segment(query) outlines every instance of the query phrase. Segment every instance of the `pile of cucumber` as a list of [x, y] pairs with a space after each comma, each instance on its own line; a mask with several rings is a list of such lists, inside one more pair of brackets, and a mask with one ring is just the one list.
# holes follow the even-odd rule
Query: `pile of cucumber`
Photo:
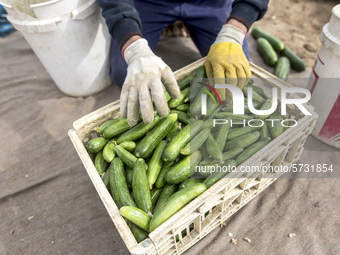
[[[212, 174], [195, 170], [197, 166], [213, 166], [217, 164], [222, 164], [226, 166], [237, 166], [246, 160], [283, 132], [284, 128], [277, 123], [272, 127], [266, 124], [262, 127], [231, 127], [230, 123], [214, 127], [214, 118], [240, 121], [258, 117], [262, 119], [282, 119], [281, 115], [275, 112], [270, 116], [253, 116], [245, 103], [245, 115], [232, 115], [232, 105], [208, 104], [209, 114], [203, 116], [189, 115], [201, 97], [200, 91], [195, 96], [189, 95], [190, 82], [193, 78], [197, 80], [206, 77], [204, 67], [200, 66], [194, 74], [190, 75], [178, 82], [182, 95], [177, 99], [169, 99], [170, 114], [163, 118], [154, 113], [154, 121], [148, 125], [141, 121], [133, 127], [129, 126], [126, 118], [120, 117], [106, 121], [96, 129], [97, 137], [89, 140], [86, 145], [89, 155], [93, 157], [94, 164], [105, 185], [110, 192], [116, 204], [138, 242], [147, 238], [148, 234], [159, 226], [191, 201], [201, 194], [228, 173], [217, 172]], [[258, 109], [270, 109], [272, 99], [265, 97], [263, 89], [253, 84], [252, 79], [244, 89], [249, 86], [253, 87], [253, 96], [254, 106]]]
[[[289, 48], [283, 44], [281, 40], [273, 35], [257, 27], [253, 27], [251, 34], [257, 41], [258, 49], [266, 64], [270, 66], [275, 66], [275, 75], [279, 78], [283, 80], [287, 79], [289, 75], [291, 66], [295, 71], [305, 71], [307, 64]], [[279, 58], [277, 53], [278, 51], [280, 56]]]

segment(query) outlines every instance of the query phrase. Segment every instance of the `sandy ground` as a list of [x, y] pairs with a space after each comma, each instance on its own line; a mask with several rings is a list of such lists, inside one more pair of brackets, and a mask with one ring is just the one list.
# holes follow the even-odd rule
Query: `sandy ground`
[[309, 68], [313, 67], [319, 49], [321, 45], [319, 38], [323, 26], [328, 23], [331, 16], [331, 9], [337, 4], [339, 4], [339, 0], [325, 0], [321, 1], [315, 0], [283, 0], [279, 1], [271, 0], [269, 3], [269, 9], [263, 19], [255, 23], [253, 27], [257, 26], [271, 33], [281, 39], [285, 44], [296, 52], [298, 56], [305, 60]]

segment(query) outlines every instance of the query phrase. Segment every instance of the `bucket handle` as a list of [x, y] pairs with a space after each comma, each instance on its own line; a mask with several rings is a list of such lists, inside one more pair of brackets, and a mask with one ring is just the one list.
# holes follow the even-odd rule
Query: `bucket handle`
[[91, 15], [96, 11], [98, 10], [98, 6], [96, 0], [93, 0], [89, 1], [85, 4], [80, 7], [80, 8], [73, 11], [72, 10], [71, 16], [73, 20], [83, 20], [90, 16]]
[[57, 23], [61, 22], [61, 18], [60, 17], [56, 17], [51, 19], [40, 20], [32, 21], [23, 21], [17, 20], [14, 18], [8, 15], [7, 18], [8, 20], [14, 27], [16, 29], [19, 31], [26, 33], [41, 33], [54, 31], [58, 29]]

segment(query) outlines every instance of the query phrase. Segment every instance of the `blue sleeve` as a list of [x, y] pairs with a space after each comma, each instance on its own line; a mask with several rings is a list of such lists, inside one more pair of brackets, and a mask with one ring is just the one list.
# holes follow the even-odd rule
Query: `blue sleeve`
[[131, 36], [136, 35], [141, 35], [141, 21], [139, 15], [137, 11], [134, 7], [134, 0], [98, 0], [98, 4], [102, 9], [102, 14], [105, 19], [107, 26], [112, 37], [116, 39], [121, 47]]
[[269, 0], [235, 0], [232, 5], [232, 11], [230, 16], [229, 19], [232, 18], [236, 19], [243, 23], [248, 29], [249, 31], [250, 26], [256, 21], [261, 19], [264, 16], [268, 9], [268, 4]]

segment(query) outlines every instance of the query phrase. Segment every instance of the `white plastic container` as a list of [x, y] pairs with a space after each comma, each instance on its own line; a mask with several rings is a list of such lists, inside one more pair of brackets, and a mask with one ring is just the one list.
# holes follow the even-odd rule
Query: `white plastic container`
[[312, 95], [310, 103], [315, 106], [315, 110], [319, 115], [319, 119], [312, 134], [317, 138], [326, 143], [337, 148], [340, 148], [340, 4], [332, 8], [332, 15], [329, 23], [324, 26], [320, 38], [322, 44], [317, 57], [309, 83], [309, 87], [311, 91]]
[[95, 0], [54, 0], [47, 2], [30, 6], [34, 11], [37, 19], [15, 10], [10, 5], [2, 3], [8, 13], [7, 18], [17, 30], [21, 32], [29, 44], [60, 90], [67, 95], [76, 96], [86, 96], [101, 91], [111, 84], [111, 79], [109, 76], [109, 61], [110, 37], [99, 7]]

